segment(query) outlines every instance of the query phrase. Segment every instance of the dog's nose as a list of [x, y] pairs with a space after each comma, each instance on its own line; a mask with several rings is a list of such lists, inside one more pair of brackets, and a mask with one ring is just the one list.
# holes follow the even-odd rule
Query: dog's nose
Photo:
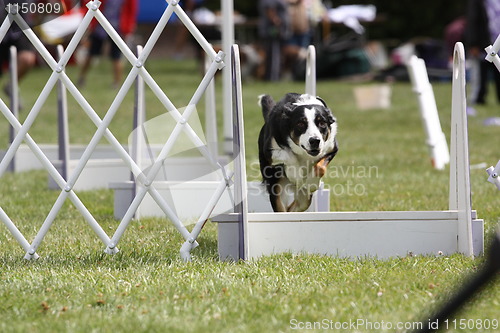
[[311, 137], [309, 140], [310, 148], [313, 149], [317, 149], [319, 147], [320, 139], [316, 137]]

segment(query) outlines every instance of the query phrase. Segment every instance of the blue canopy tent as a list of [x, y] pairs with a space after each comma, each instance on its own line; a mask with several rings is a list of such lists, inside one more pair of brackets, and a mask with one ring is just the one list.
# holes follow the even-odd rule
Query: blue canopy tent
[[150, 0], [139, 0], [139, 4], [138, 23], [150, 23], [157, 22], [160, 18], [168, 4], [163, 0], [156, 1]]

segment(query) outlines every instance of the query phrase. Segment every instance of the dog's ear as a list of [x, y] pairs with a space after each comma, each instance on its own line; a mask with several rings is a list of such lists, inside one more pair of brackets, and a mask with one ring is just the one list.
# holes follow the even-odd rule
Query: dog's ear
[[297, 106], [292, 103], [288, 102], [283, 105], [283, 112], [282, 117], [287, 118], [289, 118], [291, 114]]
[[322, 103], [325, 108], [327, 112], [327, 116], [326, 116], [328, 124], [330, 125], [337, 121], [336, 120], [335, 118], [334, 118], [330, 109], [326, 104], [326, 103], [323, 99], [318, 96], [316, 98]]
[[321, 97], [317, 96], [316, 95], [316, 99], [320, 101], [324, 106], [325, 108], [329, 108], [328, 107], [326, 104], [326, 103]]
[[331, 113], [332, 112], [328, 112], [327, 119], [328, 124], [331, 125], [336, 122], [336, 120]]
[[261, 95], [257, 98], [259, 98], [258, 102], [259, 106], [261, 106], [264, 119], [267, 120], [269, 114], [271, 110], [275, 105], [276, 104], [272, 97], [268, 95]]

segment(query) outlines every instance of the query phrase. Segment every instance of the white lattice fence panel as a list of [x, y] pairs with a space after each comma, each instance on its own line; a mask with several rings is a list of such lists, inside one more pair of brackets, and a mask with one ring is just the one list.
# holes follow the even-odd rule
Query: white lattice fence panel
[[[105, 244], [107, 253], [116, 253], [118, 243], [146, 194], [149, 193], [184, 238], [185, 242], [181, 249], [181, 256], [185, 259], [189, 259], [189, 251], [197, 246], [196, 239], [202, 227], [230, 182], [231, 173], [226, 171], [209, 152], [207, 147], [189, 124], [189, 119], [217, 71], [224, 67], [224, 52], [216, 53], [175, 0], [168, 0], [169, 4], [148, 40], [139, 56], [137, 58], [100, 10], [101, 1], [95, 0], [87, 4], [88, 11], [58, 62], [54, 59], [37, 36], [26, 23], [23, 18], [14, 11], [10, 11], [0, 28], [0, 40], [2, 40], [12, 24], [18, 25], [51, 69], [52, 73], [23, 124], [16, 119], [7, 105], [0, 99], [0, 111], [18, 133], [0, 163], [0, 177], [5, 173], [21, 143], [25, 141], [60, 188], [61, 192], [42, 224], [33, 241], [29, 243], [0, 204], [0, 218], [26, 252], [26, 259], [38, 258], [36, 251], [46, 235], [63, 205], [68, 199], [72, 202], [101, 240]], [[153, 182], [161, 167], [164, 160], [175, 145], [177, 139], [183, 131], [212, 166], [220, 172], [221, 180], [209, 202], [192, 230], [188, 231], [172, 209], [154, 186]], [[62, 82], [67, 89], [97, 128], [73, 172], [66, 181], [59, 173], [29, 134], [29, 133], [49, 95], [58, 81]], [[125, 215], [111, 238], [106, 234], [90, 211], [82, 202], [73, 188], [102, 137], [106, 139], [135, 176], [139, 189]], [[64, 70], [94, 17], [116, 44], [132, 67], [110, 106], [101, 120], [93, 107], [66, 74]], [[147, 70], [145, 65], [161, 34], [174, 12], [195, 38], [211, 61], [205, 74], [187, 106], [182, 113], [168, 97]], [[139, 75], [169, 113], [175, 119], [176, 124], [152, 165], [146, 171], [142, 170], [109, 129], [111, 123], [126, 95]]]

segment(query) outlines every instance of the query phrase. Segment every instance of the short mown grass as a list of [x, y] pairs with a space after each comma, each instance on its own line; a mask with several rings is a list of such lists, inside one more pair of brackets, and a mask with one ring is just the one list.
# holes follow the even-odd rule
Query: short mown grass
[[[104, 246], [93, 232], [73, 205], [67, 201], [39, 249], [40, 260], [24, 261], [24, 252], [4, 226], [0, 224], [0, 332], [160, 332], [285, 332], [305, 329], [316, 322], [323, 324], [317, 331], [335, 328], [335, 324], [362, 320], [366, 323], [395, 325], [371, 330], [366, 325], [357, 327], [357, 331], [393, 331], [396, 324], [424, 320], [482, 265], [483, 257], [473, 259], [459, 255], [408, 256], [382, 260], [371, 258], [346, 259], [307, 254], [280, 254], [246, 262], [222, 262], [218, 260], [216, 226], [207, 224], [199, 239], [200, 246], [193, 251], [193, 262], [183, 263], [178, 252], [183, 240], [166, 219], [145, 219], [132, 222], [119, 245], [121, 251], [112, 257], [103, 253]], [[448, 202], [448, 170], [436, 171], [431, 168], [416, 99], [408, 83], [393, 83], [392, 107], [388, 110], [358, 111], [351, 90], [358, 82], [320, 81], [316, 90], [332, 108], [338, 119], [340, 150], [324, 180], [332, 190], [331, 209], [337, 211], [383, 210], [446, 210]], [[33, 238], [60, 192], [47, 190], [47, 174], [43, 170], [17, 174], [4, 174], [0, 181], [0, 204], [30, 242]], [[278, 98], [290, 91], [303, 92], [303, 84], [295, 82], [270, 83], [245, 82], [243, 86], [248, 177], [258, 180], [256, 139], [262, 123], [261, 113], [256, 103], [258, 94], [266, 93]], [[186, 106], [199, 80], [198, 65], [191, 61], [151, 60], [147, 67], [177, 107]], [[479, 116], [469, 118], [469, 143], [471, 165], [494, 164], [500, 158], [495, 140], [500, 129], [482, 126], [485, 117], [500, 116], [500, 108], [491, 97], [489, 106], [477, 108]], [[484, 167], [471, 169], [473, 207], [484, 220], [487, 244], [498, 224], [500, 193], [487, 181]], [[92, 72], [82, 92], [102, 118], [116, 93], [110, 89], [111, 77], [107, 62], [103, 62]], [[497, 283], [478, 295], [458, 313], [457, 318], [485, 321], [500, 320], [500, 289]], [[111, 236], [119, 222], [113, 218], [113, 193], [108, 190], [77, 193], [107, 233]], [[40, 114], [30, 133], [38, 143], [57, 142], [55, 98], [51, 98]], [[95, 128], [70, 96], [70, 130], [72, 143], [88, 143]], [[24, 107], [20, 118], [25, 118], [50, 73], [44, 69], [36, 69], [20, 84]], [[449, 141], [451, 83], [443, 82], [433, 84], [443, 129]], [[132, 126], [131, 114], [133, 99], [130, 93], [110, 127], [120, 142], [126, 142]], [[148, 119], [165, 112], [147, 89]], [[7, 123], [0, 119], [1, 147], [7, 147]], [[76, 78], [77, 68], [71, 67], [67, 70], [72, 80]]]

